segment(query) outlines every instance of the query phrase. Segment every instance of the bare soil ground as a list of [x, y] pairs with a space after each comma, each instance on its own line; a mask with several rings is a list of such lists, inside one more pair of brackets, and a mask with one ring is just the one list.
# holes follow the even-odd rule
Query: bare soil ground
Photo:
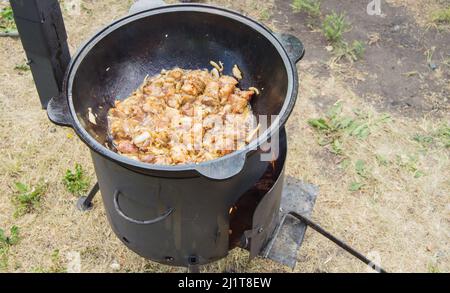
[[[383, 16], [370, 16], [365, 13], [367, 1], [350, 0], [344, 1], [324, 1], [322, 3], [322, 14], [328, 14], [332, 12], [345, 13], [352, 25], [352, 29], [344, 34], [349, 41], [360, 40], [369, 42], [371, 37], [376, 39], [367, 48], [363, 60], [354, 64], [351, 72], [346, 72], [345, 77], [352, 87], [356, 94], [375, 106], [379, 111], [388, 111], [407, 116], [417, 117], [427, 114], [440, 115], [449, 110], [449, 71], [446, 63], [449, 57], [450, 34], [447, 30], [443, 31], [424, 27], [415, 22], [414, 16], [410, 14], [407, 7], [400, 6], [395, 7], [383, 2], [382, 7]], [[280, 1], [277, 7], [283, 13], [277, 18], [279, 29], [292, 32], [302, 38], [315, 49], [308, 51], [307, 59], [319, 63], [318, 73], [329, 73], [328, 66], [329, 54], [326, 49], [327, 43], [318, 29], [321, 20], [317, 18], [311, 18], [304, 14], [296, 14], [288, 13], [292, 10], [289, 1]], [[431, 64], [427, 63], [427, 53], [432, 54], [430, 60]], [[429, 68], [433, 65], [437, 66], [436, 71]]]
[[[289, 148], [286, 172], [288, 176], [319, 186], [320, 192], [315, 208], [313, 218], [326, 228], [369, 256], [379, 261], [387, 270], [397, 272], [449, 272], [450, 166], [447, 130], [450, 123], [449, 101], [450, 85], [450, 33], [448, 29], [432, 25], [428, 17], [433, 10], [450, 6], [449, 1], [399, 0], [381, 1], [383, 16], [370, 16], [365, 13], [368, 1], [354, 0], [338, 1], [322, 0], [321, 16], [311, 17], [304, 13], [293, 13], [290, 1], [219, 0], [210, 2], [237, 10], [263, 22], [274, 30], [294, 34], [304, 42], [308, 54], [299, 64], [300, 92], [298, 102], [287, 125]], [[68, 193], [61, 182], [66, 170], [78, 163], [87, 169], [93, 183], [95, 179], [88, 149], [77, 139], [72, 130], [56, 127], [50, 123], [40, 105], [30, 72], [15, 68], [24, 63], [24, 54], [19, 39], [0, 38], [0, 229], [7, 230], [15, 224], [21, 230], [19, 243], [0, 253], [0, 271], [51, 272], [66, 270], [70, 252], [80, 252], [83, 272], [176, 272], [184, 269], [163, 266], [142, 258], [125, 248], [112, 232], [107, 222], [100, 197], [95, 198], [95, 208], [90, 213], [80, 213], [75, 208], [76, 197]], [[126, 13], [132, 1], [84, 0], [78, 16], [67, 5], [64, 11], [71, 52], [94, 32], [114, 19]], [[366, 272], [367, 268], [309, 229], [299, 253], [296, 272]], [[333, 53], [326, 49], [328, 44], [320, 30], [324, 16], [332, 11], [345, 12], [353, 27], [343, 35], [347, 41], [360, 40], [367, 44], [364, 57], [356, 62], [332, 62]], [[342, 103], [342, 115], [363, 121], [371, 133], [366, 137], [358, 137], [342, 131], [333, 134], [339, 136], [339, 153], [331, 145], [321, 146], [318, 142], [326, 136], [309, 125], [307, 120], [324, 116], [338, 100]], [[246, 252], [236, 248], [225, 260], [205, 267], [205, 271], [289, 272], [290, 270], [268, 260], [256, 259], [249, 263]], [[11, 200], [15, 193], [15, 182], [34, 185], [44, 181], [48, 186], [37, 210], [14, 218], [15, 207]], [[361, 188], [351, 188], [357, 182]]]

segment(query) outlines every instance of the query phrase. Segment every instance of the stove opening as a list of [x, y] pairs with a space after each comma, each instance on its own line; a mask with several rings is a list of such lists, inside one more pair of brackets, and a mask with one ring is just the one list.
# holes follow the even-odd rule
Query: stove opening
[[250, 244], [244, 235], [244, 232], [253, 228], [253, 216], [258, 205], [264, 197], [273, 187], [281, 172], [283, 166], [276, 161], [272, 161], [260, 180], [249, 190], [241, 196], [237, 202], [229, 209], [230, 218], [229, 233], [229, 248], [230, 250], [236, 247], [247, 248]]

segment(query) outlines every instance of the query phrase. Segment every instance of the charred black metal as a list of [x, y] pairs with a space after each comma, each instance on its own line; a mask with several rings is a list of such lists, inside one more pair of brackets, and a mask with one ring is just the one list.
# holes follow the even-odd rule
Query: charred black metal
[[99, 186], [97, 181], [93, 187], [92, 187], [87, 196], [82, 196], [77, 200], [77, 204], [76, 205], [79, 211], [87, 211], [91, 210], [93, 206], [92, 201], [94, 197], [98, 192], [99, 190]]
[[291, 212], [287, 215], [291, 215], [308, 226], [323, 236], [337, 245], [341, 248], [346, 251], [359, 260], [375, 270], [381, 273], [386, 273], [388, 272], [377, 264], [370, 260], [361, 253], [323, 228], [319, 225], [307, 217], [295, 212]]
[[65, 72], [70, 60], [70, 55], [67, 43], [67, 37], [63, 19], [58, 0], [10, 0], [13, 11], [15, 21], [33, 76], [40, 99], [42, 107], [46, 110], [48, 102], [51, 98], [59, 96], [63, 87], [63, 81]]
[[[97, 154], [92, 153], [95, 168], [107, 216], [113, 230], [123, 243], [138, 254], [152, 260], [168, 265], [183, 266], [191, 268], [218, 260], [226, 256], [230, 250], [238, 246], [248, 249], [253, 257], [259, 254], [271, 236], [278, 223], [279, 206], [283, 189], [284, 166], [287, 150], [286, 134], [283, 130], [280, 136], [280, 155], [273, 166], [271, 163], [262, 176], [256, 179], [249, 190], [244, 189], [227, 191], [226, 184], [236, 185], [240, 181], [236, 177], [234, 183], [207, 180], [201, 177], [187, 178], [171, 178], [157, 177], [128, 170]], [[237, 240], [245, 238], [249, 245], [245, 247]]]

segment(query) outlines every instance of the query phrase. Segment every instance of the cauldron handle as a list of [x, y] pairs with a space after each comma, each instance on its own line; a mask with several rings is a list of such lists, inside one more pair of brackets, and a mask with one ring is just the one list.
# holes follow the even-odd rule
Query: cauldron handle
[[130, 222], [141, 225], [145, 225], [154, 224], [162, 221], [172, 214], [175, 209], [174, 208], [170, 208], [166, 211], [160, 216], [156, 218], [148, 220], [137, 220], [132, 218], [124, 213], [121, 209], [118, 202], [119, 194], [121, 194], [120, 190], [116, 190], [114, 194], [114, 200], [113, 198], [114, 203], [114, 207], [117, 212], [121, 217]]
[[205, 162], [199, 165], [194, 169], [203, 176], [213, 180], [225, 180], [231, 178], [236, 175], [240, 173], [244, 167], [246, 160], [247, 152], [237, 152], [228, 157], [223, 157], [219, 159], [213, 161]]
[[283, 33], [275, 33], [275, 35], [280, 41], [287, 52], [289, 56], [294, 63], [298, 63], [304, 56], [305, 52], [305, 49], [303, 43], [296, 37], [292, 35]]
[[47, 106], [47, 114], [50, 121], [57, 125], [62, 126], [72, 127], [73, 123], [72, 117], [71, 117], [69, 108], [67, 100], [64, 96], [61, 95], [51, 98]]

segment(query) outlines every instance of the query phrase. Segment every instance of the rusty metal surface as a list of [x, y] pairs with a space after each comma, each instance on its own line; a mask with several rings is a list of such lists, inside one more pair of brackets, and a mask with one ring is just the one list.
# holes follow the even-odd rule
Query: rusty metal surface
[[313, 185], [304, 183], [295, 178], [288, 176], [286, 180], [281, 201], [280, 210], [280, 217], [278, 226], [267, 245], [262, 251], [260, 255], [287, 266], [293, 269], [296, 264], [298, 251], [303, 241], [307, 226], [287, 213], [292, 211], [310, 217], [318, 194], [318, 187]]

